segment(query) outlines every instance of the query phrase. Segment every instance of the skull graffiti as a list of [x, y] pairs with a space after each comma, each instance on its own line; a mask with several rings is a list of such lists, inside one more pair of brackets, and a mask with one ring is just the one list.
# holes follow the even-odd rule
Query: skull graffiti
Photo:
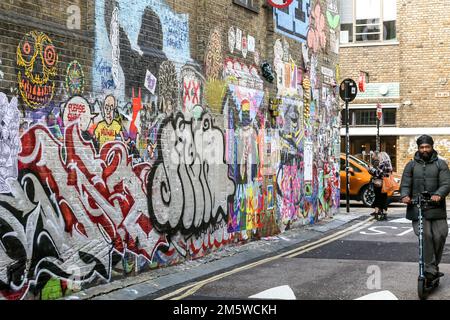
[[17, 60], [19, 89], [23, 100], [28, 106], [34, 109], [38, 109], [47, 105], [53, 98], [55, 86], [55, 77], [57, 73], [58, 54], [50, 38], [45, 33], [33, 31], [26, 34], [20, 42], [17, 48]]

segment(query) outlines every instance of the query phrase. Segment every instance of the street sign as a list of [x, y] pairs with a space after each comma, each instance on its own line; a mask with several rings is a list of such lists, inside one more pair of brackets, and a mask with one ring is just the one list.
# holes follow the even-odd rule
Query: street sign
[[351, 79], [345, 79], [345, 80], [341, 82], [340, 89], [339, 91], [341, 99], [347, 102], [351, 102], [352, 101], [356, 98], [357, 92], [357, 85], [355, 81]]
[[270, 5], [279, 9], [285, 8], [289, 6], [293, 1], [294, 0], [268, 0], [268, 2]]
[[382, 119], [382, 108], [381, 104], [378, 103], [377, 106], [377, 117], [380, 122]]

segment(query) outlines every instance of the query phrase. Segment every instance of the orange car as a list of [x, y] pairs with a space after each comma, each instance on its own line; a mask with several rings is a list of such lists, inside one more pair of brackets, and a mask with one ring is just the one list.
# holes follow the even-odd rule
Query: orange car
[[[350, 155], [349, 160], [350, 173], [349, 177], [350, 181], [350, 199], [355, 200], [362, 201], [364, 205], [369, 207], [372, 205], [375, 196], [370, 182], [372, 177], [368, 171], [370, 166], [362, 160]], [[345, 163], [346, 159], [345, 154], [341, 154], [340, 159], [340, 169], [341, 187], [340, 191], [342, 200], [346, 198], [346, 180]], [[400, 200], [400, 179], [394, 175], [394, 179], [396, 183], [395, 191], [388, 193], [388, 203], [396, 202]]]

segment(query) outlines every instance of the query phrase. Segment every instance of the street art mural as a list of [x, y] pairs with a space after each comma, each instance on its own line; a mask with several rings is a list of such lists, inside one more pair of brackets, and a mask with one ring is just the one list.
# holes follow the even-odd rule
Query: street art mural
[[264, 96], [264, 92], [256, 89], [230, 84], [228, 88], [224, 110], [227, 132], [226, 136], [227, 140], [227, 161], [230, 165], [230, 172], [236, 184], [236, 191], [230, 214], [228, 231], [232, 232], [250, 230], [261, 227], [260, 217], [262, 212], [264, 199], [263, 197], [261, 169], [262, 165], [264, 137], [264, 122], [261, 110], [261, 106]]
[[275, 30], [279, 33], [295, 40], [302, 42], [306, 42], [310, 20], [311, 5], [311, 0], [294, 0], [291, 5], [285, 8], [281, 9], [274, 8], [273, 13], [274, 11]]
[[41, 108], [47, 105], [53, 99], [55, 88], [55, 77], [57, 73], [58, 58], [58, 54], [52, 40], [43, 32], [32, 31], [24, 36], [17, 47], [17, 76], [19, 89], [23, 102], [29, 107], [33, 109]]
[[[166, 1], [95, 0], [94, 38], [91, 45], [92, 59], [69, 48], [64, 37], [39, 31], [23, 32], [14, 44], [15, 71], [3, 77], [17, 80], [17, 90], [0, 89], [0, 131], [0, 299], [58, 299], [92, 286], [204, 256], [229, 244], [275, 235], [296, 225], [312, 223], [337, 211], [339, 204], [339, 116], [333, 81], [323, 82], [318, 67], [321, 40], [317, 51], [308, 41], [308, 30], [322, 30], [316, 19], [324, 13], [311, 12], [310, 1], [294, 1], [290, 8], [274, 11], [277, 31], [305, 43], [300, 52], [283, 38], [275, 40], [273, 65], [277, 79], [272, 90], [261, 76], [259, 60], [263, 61], [265, 49], [257, 32], [234, 26], [212, 27], [204, 38], [204, 51], [198, 62], [191, 59], [188, 15], [174, 11]], [[272, 120], [267, 107], [270, 98], [281, 98], [278, 114]]]
[[136, 1], [122, 0], [118, 1], [108, 0], [95, 0], [96, 22], [96, 36], [93, 81], [94, 92], [114, 94], [119, 101], [126, 101], [125, 97], [130, 97], [132, 88], [144, 87], [147, 71], [148, 69], [154, 76], [158, 74], [160, 64], [164, 61], [169, 60], [176, 64], [178, 69], [186, 63], [191, 62], [190, 51], [188, 15], [174, 13], [164, 0], [156, 2], [152, 0]]

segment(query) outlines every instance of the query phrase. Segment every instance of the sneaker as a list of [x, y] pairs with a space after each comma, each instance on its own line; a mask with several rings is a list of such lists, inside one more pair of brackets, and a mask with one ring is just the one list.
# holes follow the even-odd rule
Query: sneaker
[[444, 276], [444, 273], [440, 272], [437, 272], [436, 277], [439, 278]]
[[431, 273], [425, 272], [425, 276], [426, 280], [430, 282], [434, 280], [439, 276], [436, 275]]

